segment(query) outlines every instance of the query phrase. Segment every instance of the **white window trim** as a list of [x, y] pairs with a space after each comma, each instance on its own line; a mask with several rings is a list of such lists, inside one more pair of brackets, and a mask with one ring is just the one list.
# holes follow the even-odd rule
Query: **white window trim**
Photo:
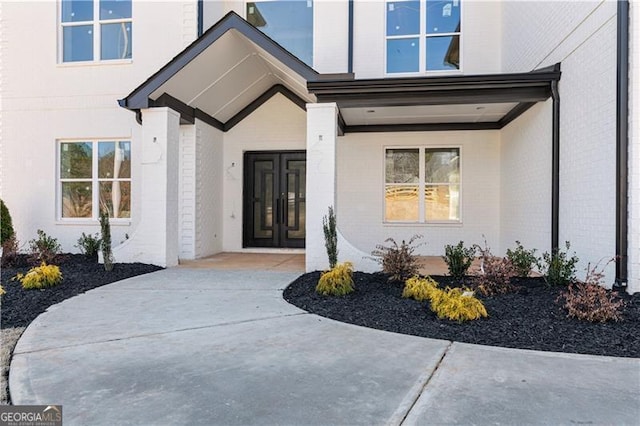
[[[391, 72], [387, 72], [387, 40], [416, 38], [416, 35], [401, 35], [389, 36], [386, 34], [387, 30], [387, 3], [402, 0], [386, 0], [384, 1], [383, 52], [383, 77], [408, 77], [425, 75], [434, 76], [463, 74], [464, 64], [464, 45], [464, 39], [463, 35], [465, 26], [464, 22], [463, 4], [465, 0], [460, 0], [459, 9], [460, 7], [460, 20], [461, 32], [456, 32], [429, 34], [426, 33], [426, 14], [422, 12], [426, 9], [426, 0], [420, 0], [420, 32], [417, 36], [419, 40], [419, 71], [415, 72], [401, 72], [395, 73]], [[454, 70], [426, 70], [426, 39], [436, 37], [453, 36], [459, 35], [459, 68]]]
[[[134, 199], [133, 201], [133, 170], [131, 170], [131, 177], [127, 178], [109, 179], [98, 177], [98, 156], [97, 145], [101, 142], [127, 142], [132, 143], [132, 137], [128, 137], [104, 138], [58, 139], [56, 143], [56, 220], [58, 224], [90, 224], [99, 223], [99, 209], [95, 207], [99, 205], [99, 186], [100, 182], [111, 181], [117, 180], [121, 182], [130, 182], [131, 199], [129, 209], [130, 213], [130, 217], [126, 218], [109, 218], [110, 225], [129, 225], [132, 220]], [[91, 178], [84, 179], [62, 178], [60, 173], [61, 157], [61, 147], [63, 143], [92, 143], [92, 174]], [[85, 181], [91, 180], [92, 190], [92, 218], [70, 217], [63, 217], [62, 212], [62, 182]]]
[[[128, 64], [132, 63], [133, 53], [133, 44], [132, 47], [131, 58], [125, 59], [100, 59], [101, 53], [101, 24], [106, 23], [111, 23], [113, 24], [131, 22], [131, 31], [134, 32], [133, 20], [135, 5], [135, 1], [131, 0], [131, 18], [126, 18], [107, 20], [100, 20], [100, 0], [93, 0], [93, 21], [65, 22], [62, 21], [62, 0], [58, 0], [58, 65], [66, 67], [71, 66], [80, 66], [106, 64]], [[83, 25], [93, 25], [93, 59], [85, 61], [64, 61], [64, 27], [82, 26]]]
[[[463, 189], [463, 147], [460, 145], [439, 145], [389, 145], [383, 146], [382, 165], [382, 181], [381, 185], [382, 191], [382, 225], [387, 226], [453, 226], [457, 227], [463, 225], [463, 202], [464, 198]], [[459, 161], [459, 220], [426, 220], [425, 217], [426, 206], [424, 194], [424, 189], [426, 185], [425, 178], [425, 170], [424, 157], [426, 149], [438, 150], [439, 149], [459, 149]], [[418, 200], [419, 204], [418, 221], [395, 221], [386, 219], [386, 151], [389, 149], [419, 149], [419, 175], [418, 190], [421, 195]]]

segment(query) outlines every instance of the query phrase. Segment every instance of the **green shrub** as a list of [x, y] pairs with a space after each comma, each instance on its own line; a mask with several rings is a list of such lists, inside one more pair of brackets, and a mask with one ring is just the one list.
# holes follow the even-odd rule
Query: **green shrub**
[[8, 239], [14, 236], [14, 229], [13, 229], [11, 216], [8, 209], [3, 201], [0, 198], [0, 244], [4, 244]]
[[327, 252], [329, 263], [331, 269], [335, 267], [337, 263], [338, 255], [338, 248], [337, 250], [338, 242], [336, 224], [336, 218], [332, 207], [328, 207], [328, 216], [323, 216], [323, 227], [325, 242], [325, 247]]
[[445, 256], [442, 257], [448, 267], [449, 273], [453, 278], [461, 279], [465, 276], [475, 257], [475, 247], [465, 248], [462, 240], [456, 245], [445, 245]]
[[75, 247], [79, 248], [82, 253], [86, 256], [92, 259], [96, 259], [102, 243], [102, 239], [100, 238], [100, 234], [96, 233], [94, 237], [91, 234], [87, 235], [83, 232], [81, 236], [77, 241]]
[[43, 261], [40, 266], [31, 268], [26, 274], [18, 274], [12, 279], [20, 281], [24, 289], [42, 289], [48, 287], [52, 287], [59, 284], [62, 280], [62, 275], [58, 266], [54, 265], [48, 265]]
[[345, 295], [354, 291], [353, 272], [353, 266], [351, 262], [345, 262], [337, 265], [327, 272], [323, 272], [316, 287], [316, 292], [322, 295], [327, 295], [340, 296]]
[[392, 243], [388, 246], [382, 245], [377, 245], [375, 250], [371, 253], [375, 261], [382, 265], [382, 271], [389, 275], [389, 281], [399, 281], [403, 282], [412, 277], [418, 274], [420, 266], [417, 255], [414, 254], [415, 250], [423, 244], [413, 245], [416, 240], [422, 238], [422, 235], [415, 235], [407, 242], [403, 241], [399, 246], [393, 238], [388, 238], [384, 243]]
[[109, 218], [107, 209], [101, 209], [99, 219], [100, 219], [102, 242], [101, 246], [102, 250], [104, 267], [106, 271], [113, 271], [113, 258], [111, 246], [111, 238]]
[[447, 319], [460, 322], [477, 319], [488, 316], [486, 309], [481, 301], [475, 297], [473, 292], [467, 289], [453, 288], [448, 288], [445, 290], [437, 290], [432, 293], [431, 300], [431, 310], [441, 319]]
[[544, 253], [540, 262], [539, 265], [540, 270], [543, 271], [545, 281], [549, 286], [556, 285], [566, 286], [575, 280], [576, 266], [579, 260], [575, 255], [575, 254], [568, 258], [568, 253], [570, 248], [570, 244], [568, 240], [564, 243], [567, 250], [563, 251], [559, 248], [553, 250], [551, 254], [547, 252]]
[[60, 253], [61, 248], [56, 238], [48, 236], [42, 229], [37, 229], [38, 238], [30, 240], [29, 243], [32, 260], [41, 262], [50, 263], [54, 262], [57, 257]]
[[406, 281], [405, 286], [403, 290], [402, 297], [405, 298], [412, 298], [418, 301], [430, 300], [433, 292], [437, 287], [437, 282], [430, 277], [422, 278], [416, 276], [411, 278]]
[[536, 249], [526, 250], [519, 241], [515, 241], [516, 245], [516, 248], [512, 250], [508, 248], [506, 253], [507, 257], [513, 266], [516, 274], [520, 277], [528, 277], [530, 274], [534, 266], [538, 263], [538, 259], [535, 254]]

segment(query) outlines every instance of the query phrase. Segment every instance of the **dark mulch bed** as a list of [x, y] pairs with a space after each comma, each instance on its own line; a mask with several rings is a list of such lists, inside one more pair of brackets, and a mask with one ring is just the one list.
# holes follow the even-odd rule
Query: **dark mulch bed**
[[[640, 357], [640, 293], [630, 296], [623, 292], [620, 296], [627, 301], [622, 322], [592, 323], [567, 318], [564, 310], [556, 300], [561, 292], [561, 288], [548, 288], [541, 278], [514, 279], [513, 283], [519, 287], [515, 293], [488, 297], [478, 296], [485, 304], [489, 318], [461, 323], [438, 319], [430, 309], [428, 302], [419, 302], [401, 297], [403, 287], [401, 283], [389, 283], [386, 276], [380, 273], [370, 274], [357, 272], [353, 275], [357, 291], [342, 297], [320, 296], [314, 290], [321, 273], [313, 272], [301, 276], [285, 290], [284, 297], [288, 302], [306, 311], [347, 323], [404, 334], [478, 344], [514, 348], [623, 357]], [[457, 285], [450, 277], [432, 276], [441, 287]]]
[[26, 273], [32, 265], [27, 262], [27, 257], [21, 254], [14, 267], [2, 267], [1, 274], [2, 285], [7, 293], [2, 296], [0, 327], [5, 328], [26, 326], [50, 306], [59, 302], [97, 287], [127, 278], [159, 270], [157, 266], [139, 263], [116, 263], [112, 271], [108, 272], [104, 270], [104, 266], [82, 255], [72, 254], [63, 254], [56, 263], [60, 268], [63, 278], [62, 283], [57, 286], [41, 290], [24, 290], [19, 282], [10, 280], [18, 273]]

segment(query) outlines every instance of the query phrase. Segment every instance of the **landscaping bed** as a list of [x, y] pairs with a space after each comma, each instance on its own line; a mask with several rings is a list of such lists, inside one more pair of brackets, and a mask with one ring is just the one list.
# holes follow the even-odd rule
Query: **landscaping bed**
[[[321, 296], [314, 291], [321, 273], [314, 272], [302, 275], [284, 290], [284, 298], [290, 303], [306, 311], [343, 322], [392, 332], [453, 341], [521, 349], [626, 357], [640, 357], [640, 292], [632, 296], [625, 293], [618, 294], [626, 303], [623, 313], [623, 322], [594, 323], [567, 318], [565, 311], [557, 300], [564, 288], [547, 286], [542, 278], [513, 278], [511, 282], [517, 286], [517, 290], [507, 294], [491, 296], [476, 295], [483, 302], [489, 317], [461, 323], [438, 318], [429, 308], [429, 303], [402, 298], [403, 283], [389, 282], [385, 274], [355, 272], [353, 276], [356, 291], [344, 296]], [[441, 288], [461, 285], [448, 276], [433, 276]], [[464, 282], [470, 286], [472, 278], [466, 277]]]

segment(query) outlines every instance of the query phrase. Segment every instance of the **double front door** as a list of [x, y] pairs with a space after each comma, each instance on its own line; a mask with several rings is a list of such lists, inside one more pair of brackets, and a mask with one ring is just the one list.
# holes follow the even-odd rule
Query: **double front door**
[[306, 179], [306, 156], [304, 151], [290, 151], [270, 152], [246, 152], [244, 159], [243, 247], [266, 247], [299, 248], [305, 247], [305, 215]]

